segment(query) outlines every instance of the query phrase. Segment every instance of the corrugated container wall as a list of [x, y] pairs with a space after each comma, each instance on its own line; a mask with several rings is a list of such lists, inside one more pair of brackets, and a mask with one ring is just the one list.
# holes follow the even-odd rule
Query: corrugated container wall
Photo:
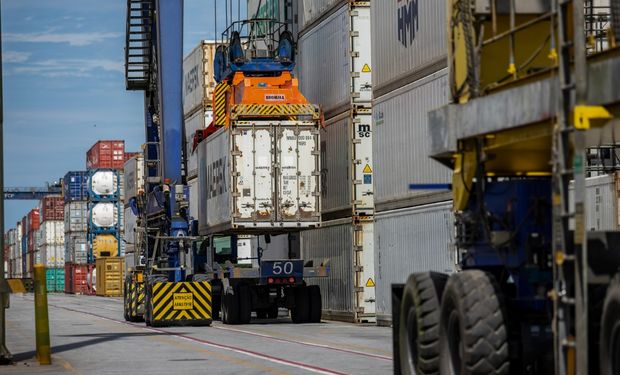
[[135, 249], [135, 238], [137, 223], [137, 218], [130, 207], [126, 207], [124, 211], [124, 237], [125, 249], [125, 253], [133, 253]]
[[86, 166], [88, 170], [93, 169], [105, 168], [116, 169], [123, 169], [125, 158], [125, 143], [121, 140], [103, 140], [96, 143], [87, 151], [86, 160]]
[[88, 191], [87, 186], [88, 176], [88, 172], [84, 171], [71, 171], [66, 174], [63, 179], [63, 197], [65, 202], [84, 201], [88, 199]]
[[213, 91], [216, 83], [214, 77], [213, 64], [216, 44], [213, 42], [203, 41], [186, 56], [183, 62], [183, 111], [185, 116], [190, 115], [199, 108], [211, 106]]
[[65, 233], [65, 261], [70, 263], [83, 264], [87, 263], [88, 247], [88, 243], [87, 236], [86, 232], [76, 232], [72, 233]]
[[205, 108], [196, 112], [184, 120], [185, 132], [185, 150], [187, 162], [186, 166], [187, 170], [186, 173], [188, 179], [192, 179], [197, 178], [198, 170], [198, 151], [193, 149], [193, 138], [196, 131], [200, 129], [203, 129], [212, 123], [213, 117], [213, 111], [209, 108]]
[[64, 199], [60, 196], [47, 196], [40, 200], [39, 207], [40, 217], [41, 221], [64, 221]]
[[391, 285], [395, 283], [405, 283], [411, 273], [431, 270], [446, 273], [451, 273], [455, 271], [456, 253], [453, 246], [454, 236], [454, 217], [452, 211], [452, 201], [439, 203], [380, 213], [375, 216], [375, 228], [374, 232], [377, 317], [379, 321], [391, 319]]
[[372, 35], [373, 91], [376, 98], [394, 89], [409, 83], [447, 66], [446, 1], [388, 0], [371, 1]]
[[314, 23], [319, 21], [319, 20], [341, 4], [348, 2], [345, 0], [298, 0], [300, 7], [299, 11], [300, 23], [300, 31], [302, 31], [310, 26]]
[[75, 202], [71, 202], [66, 204], [64, 208], [64, 228], [66, 233], [73, 232], [86, 232], [88, 228], [88, 206], [86, 201], [77, 201]]
[[343, 112], [348, 109], [352, 103], [370, 103], [372, 99], [371, 89], [372, 85], [370, 39], [370, 9], [366, 7], [356, 7], [353, 12], [348, 4], [344, 4], [341, 8], [301, 36], [299, 43], [298, 50], [300, 90], [311, 103], [319, 104], [328, 118]]
[[[386, 210], [387, 205], [430, 195], [436, 195], [438, 191], [410, 190], [409, 185], [413, 183], [424, 184], [448, 184], [451, 180], [451, 171], [429, 157], [428, 111], [447, 104], [449, 94], [447, 70], [445, 69], [395, 91], [376, 100], [373, 111], [374, 125], [373, 159], [374, 165], [375, 203], [377, 211]], [[393, 206], [388, 209], [415, 205], [410, 202], [406, 202], [399, 207]]]
[[[585, 210], [586, 216], [586, 229], [589, 231], [620, 231], [620, 174], [615, 174], [586, 178]], [[569, 194], [571, 205], [574, 199], [574, 188], [571, 183]], [[570, 227], [574, 230], [574, 220], [571, 219]]]
[[124, 204], [128, 205], [131, 199], [137, 197], [140, 192], [144, 192], [144, 160], [140, 153], [138, 155], [126, 161], [124, 167], [124, 191], [125, 195]]

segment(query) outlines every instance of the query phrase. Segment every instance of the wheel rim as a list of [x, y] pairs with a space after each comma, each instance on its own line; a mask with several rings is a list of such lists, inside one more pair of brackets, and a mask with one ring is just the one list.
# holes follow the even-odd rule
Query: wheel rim
[[611, 360], [612, 374], [620, 374], [620, 320], [618, 320], [612, 329], [610, 337], [609, 350], [610, 358]]
[[449, 363], [450, 367], [450, 373], [455, 374], [459, 374], [460, 372], [462, 360], [462, 349], [460, 333], [460, 323], [457, 311], [451, 311], [448, 322], [447, 333], [448, 346], [450, 359]]
[[407, 315], [407, 331], [407, 343], [409, 358], [409, 363], [410, 367], [413, 371], [415, 373], [417, 369], [418, 350], [417, 343], [417, 317], [415, 313], [415, 308], [411, 307]]

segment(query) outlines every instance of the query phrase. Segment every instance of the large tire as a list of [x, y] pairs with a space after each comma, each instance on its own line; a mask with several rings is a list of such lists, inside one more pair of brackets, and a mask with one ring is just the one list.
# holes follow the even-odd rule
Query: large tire
[[491, 274], [477, 270], [468, 270], [453, 275], [449, 278], [443, 295], [440, 319], [440, 366], [441, 374], [508, 374], [510, 370], [508, 331], [500, 291], [494, 278]]
[[308, 290], [310, 306], [309, 315], [309, 323], [320, 323], [322, 314], [322, 304], [320, 288], [318, 285], [312, 285], [308, 286]]
[[270, 319], [277, 319], [278, 317], [279, 310], [278, 306], [276, 302], [274, 302], [274, 303], [271, 307], [267, 309], [267, 318]]
[[294, 323], [299, 324], [303, 323], [307, 323], [309, 319], [310, 308], [309, 304], [310, 300], [309, 295], [308, 288], [304, 286], [299, 287], [295, 288], [294, 295], [295, 304], [291, 312], [291, 318]]
[[238, 299], [239, 313], [239, 324], [249, 324], [251, 320], [252, 304], [250, 287], [247, 285], [239, 285], [236, 289], [236, 295]]
[[439, 328], [441, 296], [447, 280], [448, 275], [432, 272], [412, 274], [408, 279], [403, 294], [401, 306], [399, 326], [399, 351], [401, 372], [405, 375], [416, 374], [437, 374], [439, 370]]
[[599, 352], [600, 358], [600, 370], [602, 375], [615, 375], [620, 374], [620, 274], [616, 274], [609, 286], [606, 294], [601, 322], [601, 328]]
[[239, 308], [238, 299], [236, 294], [224, 293], [222, 296], [222, 304], [221, 302], [222, 310], [222, 322], [225, 324], [239, 324]]
[[124, 304], [123, 307], [123, 313], [125, 321], [131, 321], [130, 314], [130, 304], [128, 296], [131, 294], [130, 284], [128, 284], [128, 280], [126, 277], [124, 281], [123, 296], [123, 300]]

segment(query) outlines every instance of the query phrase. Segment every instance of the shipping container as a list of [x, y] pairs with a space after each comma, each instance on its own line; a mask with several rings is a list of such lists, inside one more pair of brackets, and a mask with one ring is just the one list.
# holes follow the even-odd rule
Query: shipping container
[[65, 234], [65, 261], [70, 263], [81, 264], [87, 263], [88, 249], [88, 245], [87, 232], [71, 232]]
[[400, 1], [371, 1], [372, 36], [373, 86], [374, 97], [376, 98], [437, 71], [447, 67], [447, 48], [446, 3], [441, 1], [398, 0]]
[[48, 221], [50, 220], [42, 222], [39, 233], [40, 237], [38, 241], [38, 245], [51, 244], [57, 244], [64, 245], [65, 229], [64, 225], [64, 221]]
[[322, 298], [323, 316], [327, 318], [355, 322], [375, 322], [375, 304], [373, 238], [373, 222], [354, 222], [349, 218], [322, 223], [321, 228], [309, 230], [301, 232], [301, 258], [307, 261], [313, 261], [314, 265], [329, 264], [329, 275], [325, 278], [308, 279], [308, 284], [320, 286]]
[[98, 229], [107, 230], [112, 230], [118, 227], [120, 219], [119, 205], [117, 203], [107, 202], [98, 202], [96, 203], [91, 203], [90, 210], [90, 221], [92, 225]]
[[141, 153], [126, 161], [124, 167], [124, 182], [123, 180], [124, 188], [124, 202], [125, 206], [129, 205], [130, 200], [137, 197], [140, 194], [144, 192], [144, 159]]
[[199, 162], [198, 184], [199, 188], [199, 232], [204, 235], [230, 230], [243, 231], [268, 231], [297, 230], [318, 225], [320, 221], [320, 208], [319, 185], [320, 178], [319, 153], [319, 131], [313, 121], [287, 121], [278, 126], [268, 122], [251, 122], [247, 125], [236, 124], [233, 132], [227, 128], [222, 128], [199, 144], [198, 150]]
[[[34, 232], [38, 230], [40, 226], [41, 221], [45, 221], [44, 215], [39, 211], [41, 211], [40, 207], [29, 211], [27, 217], [28, 229], [28, 233]], [[54, 215], [57, 208], [59, 197], [52, 196], [45, 202], [54, 202], [49, 204], [54, 210]]]
[[41, 199], [39, 203], [40, 221], [64, 221], [64, 199], [60, 196], [47, 196]]
[[91, 245], [93, 255], [95, 258], [108, 257], [113, 257], [122, 255], [119, 245], [119, 240], [116, 234], [99, 234], [93, 237]]
[[121, 175], [117, 170], [105, 169], [99, 169], [95, 170], [91, 170], [88, 181], [88, 188], [89, 200], [93, 201], [108, 200], [115, 201], [121, 199], [121, 185], [122, 187]]
[[64, 209], [64, 229], [66, 233], [71, 232], [83, 232], [87, 231], [88, 227], [88, 203], [85, 201], [76, 201], [65, 204]]
[[124, 219], [123, 243], [125, 244], [125, 253], [133, 253], [135, 249], [136, 240], [137, 216], [133, 212], [131, 207], [125, 208]]
[[298, 8], [301, 7], [301, 1], [261, 0], [247, 0], [247, 10], [248, 18], [257, 19], [273, 19], [283, 23], [286, 23], [288, 31], [292, 32], [296, 41], [299, 28], [299, 24], [300, 20], [298, 14]]
[[363, 6], [346, 3], [340, 9], [307, 32], [299, 39], [298, 52], [300, 89], [304, 96], [312, 103], [320, 105], [328, 118], [346, 111], [353, 105], [370, 105], [372, 97], [370, 10], [369, 6]]
[[452, 171], [446, 167], [428, 157], [430, 149], [428, 123], [428, 111], [447, 104], [449, 95], [447, 70], [440, 71], [375, 100], [373, 109], [374, 127], [374, 139], [373, 146], [375, 211], [382, 211], [410, 206], [444, 199], [450, 194], [445, 190], [410, 190], [410, 184], [451, 184]]
[[185, 116], [191, 115], [198, 110], [207, 107], [211, 107], [213, 91], [216, 84], [214, 76], [214, 59], [216, 44], [212, 41], [201, 41], [185, 58], [183, 62], [183, 111]]
[[347, 0], [298, 0], [300, 9], [299, 10], [299, 18], [301, 19], [299, 29], [302, 34], [307, 29], [313, 27], [316, 23], [321, 21], [324, 18], [328, 16], [342, 5], [348, 2]]
[[94, 144], [88, 151], [86, 157], [86, 167], [88, 170], [95, 169], [109, 168], [110, 169], [122, 169], [125, 161], [125, 143], [121, 140], [102, 140]]
[[46, 280], [47, 292], [50, 293], [60, 292], [64, 292], [65, 288], [65, 268], [52, 267], [54, 268], [46, 268]]
[[47, 267], [59, 267], [64, 265], [65, 261], [65, 249], [64, 244], [45, 244], [40, 247], [38, 253], [38, 257], [35, 263], [44, 265]]
[[87, 186], [88, 176], [88, 172], [84, 171], [71, 171], [66, 174], [63, 179], [63, 196], [65, 203], [77, 201], [86, 201], [88, 198], [88, 191]]
[[382, 212], [375, 215], [375, 227], [374, 236], [375, 252], [376, 300], [377, 318], [379, 322], [386, 322], [391, 320], [391, 284], [404, 284], [411, 273], [430, 271], [445, 273], [455, 272], [457, 260], [454, 244], [454, 218], [451, 201], [447, 201], [398, 210]]
[[200, 129], [203, 129], [212, 123], [213, 117], [213, 111], [209, 108], [205, 108], [196, 112], [184, 120], [185, 132], [185, 143], [186, 165], [186, 174], [188, 180], [197, 178], [198, 168], [198, 151], [193, 149], [193, 138], [196, 131]]
[[87, 281], [87, 277], [89, 272], [89, 268], [92, 268], [93, 265], [69, 263], [65, 263], [65, 293], [76, 294], [91, 294], [88, 285]]
[[198, 213], [199, 207], [198, 209], [199, 202], [198, 179], [193, 179], [188, 181], [189, 195], [189, 216], [194, 220], [198, 220], [199, 216]]
[[125, 152], [124, 157], [124, 161], [125, 163], [132, 158], [137, 157], [143, 154], [140, 152]]
[[[585, 223], [587, 231], [616, 231], [620, 230], [620, 172], [612, 174], [586, 178], [586, 193], [584, 198], [585, 214]], [[570, 206], [574, 205], [574, 187], [571, 183], [569, 193]], [[571, 219], [570, 224], [571, 229], [574, 229], [574, 219]]]
[[101, 257], [96, 260], [96, 294], [99, 296], [123, 296], [124, 265], [124, 258], [120, 257], [115, 257], [111, 258], [107, 257]]

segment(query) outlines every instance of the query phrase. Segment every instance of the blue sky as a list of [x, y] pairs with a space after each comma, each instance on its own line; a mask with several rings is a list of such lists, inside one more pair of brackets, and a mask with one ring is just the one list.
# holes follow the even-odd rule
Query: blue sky
[[[143, 141], [142, 92], [125, 92], [123, 64], [126, 0], [3, 0], [2, 5], [2, 28], [4, 83], [5, 186], [41, 186], [47, 181], [57, 180], [68, 171], [85, 169], [85, 154], [88, 148], [99, 139], [125, 139], [128, 151], [138, 150]], [[200, 40], [214, 38], [213, 0], [185, 0], [184, 51], [189, 52]], [[10, 229], [31, 208], [37, 205], [37, 201], [6, 201], [5, 228]], [[223, 28], [225, 20], [222, 6], [218, 6], [218, 29]]]

